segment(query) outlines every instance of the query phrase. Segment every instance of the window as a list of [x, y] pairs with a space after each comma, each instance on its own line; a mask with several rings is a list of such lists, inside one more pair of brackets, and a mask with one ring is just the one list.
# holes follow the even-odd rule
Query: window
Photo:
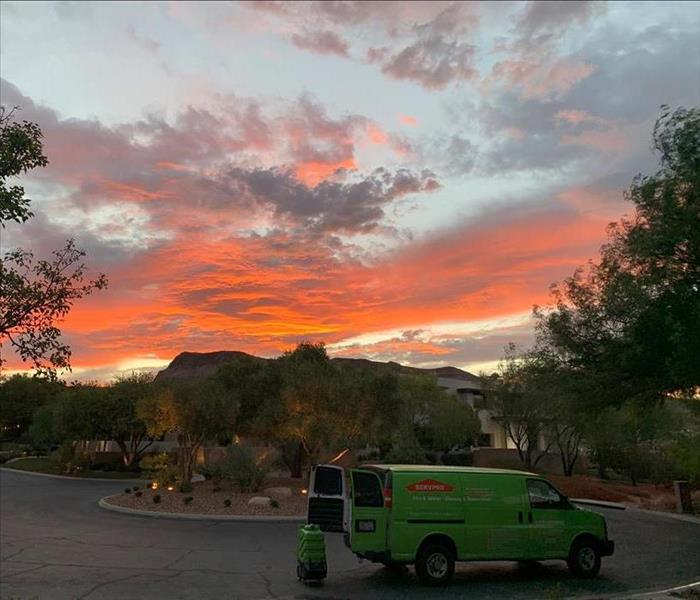
[[478, 441], [478, 446], [481, 447], [492, 447], [492, 435], [487, 433], [483, 434], [480, 434]]
[[353, 502], [356, 507], [384, 507], [384, 500], [379, 479], [374, 473], [365, 473], [360, 471], [356, 471], [352, 473], [353, 487]]
[[313, 491], [317, 494], [325, 496], [339, 496], [343, 495], [342, 486], [343, 471], [338, 468], [320, 466], [315, 469], [314, 480], [314, 487]]
[[549, 484], [542, 480], [538, 480], [528, 479], [527, 484], [528, 492], [530, 503], [533, 508], [565, 508], [566, 504], [565, 499]]

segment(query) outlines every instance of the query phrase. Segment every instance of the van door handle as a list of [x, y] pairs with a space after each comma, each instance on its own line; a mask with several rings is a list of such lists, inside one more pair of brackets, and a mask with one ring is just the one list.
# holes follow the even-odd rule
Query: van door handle
[[533, 522], [533, 518], [532, 513], [530, 510], [528, 513], [528, 521], [531, 525]]
[[518, 520], [519, 524], [522, 524], [523, 522], [523, 513], [519, 511], [518, 514]]

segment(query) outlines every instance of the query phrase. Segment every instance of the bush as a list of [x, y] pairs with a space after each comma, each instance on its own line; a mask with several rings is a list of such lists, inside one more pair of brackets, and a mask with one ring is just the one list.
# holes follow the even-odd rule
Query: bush
[[141, 497], [143, 493], [143, 492], [139, 490], [139, 491], [134, 492], [134, 495], [137, 497]]
[[139, 468], [150, 477], [156, 477], [159, 472], [169, 467], [172, 462], [169, 455], [165, 452], [160, 453], [153, 453], [147, 455], [139, 461]]
[[274, 499], [271, 499], [270, 502], [270, 507], [275, 508], [279, 508], [280, 505], [279, 504], [278, 500]]
[[225, 478], [231, 481], [243, 492], [257, 492], [260, 488], [268, 472], [268, 468], [263, 465], [258, 464], [254, 459], [250, 450], [239, 445], [234, 445], [228, 447], [226, 460], [222, 464], [222, 473]]
[[133, 485], [132, 490], [136, 492], [137, 491], [141, 488], [138, 486], [134, 486]]
[[216, 493], [221, 491], [223, 489], [220, 486], [216, 485], [212, 487], [212, 492]]
[[407, 464], [424, 464], [426, 461], [426, 455], [424, 450], [418, 443], [413, 436], [405, 436], [398, 440], [387, 454], [384, 460], [388, 463]]
[[185, 482], [183, 481], [180, 485], [178, 490], [182, 493], [187, 493], [192, 492], [193, 488], [190, 482]]
[[211, 480], [216, 483], [221, 480], [222, 474], [221, 463], [207, 463], [198, 467], [197, 470], [198, 473], [204, 476], [207, 481]]
[[229, 508], [232, 504], [231, 500], [227, 498], [227, 499], [224, 500], [224, 506], [228, 508], [228, 506]]
[[156, 505], [157, 504], [161, 502], [161, 497], [159, 494], [155, 494], [153, 497], [153, 501]]
[[187, 505], [191, 504], [193, 500], [193, 497], [191, 496], [187, 496], [183, 498], [183, 501], [186, 506]]
[[180, 477], [180, 473], [178, 469], [175, 465], [169, 465], [154, 474], [154, 479], [160, 487], [175, 486]]
[[132, 488], [125, 488], [123, 493], [130, 494], [132, 490], [130, 489]]

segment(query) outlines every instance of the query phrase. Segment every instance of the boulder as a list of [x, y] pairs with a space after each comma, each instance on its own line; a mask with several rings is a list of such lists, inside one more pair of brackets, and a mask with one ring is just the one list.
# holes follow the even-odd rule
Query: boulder
[[288, 497], [292, 497], [292, 491], [290, 487], [269, 487], [264, 490], [264, 493], [268, 496], [280, 498]]
[[254, 496], [249, 499], [247, 504], [251, 505], [270, 506], [270, 497], [266, 496]]

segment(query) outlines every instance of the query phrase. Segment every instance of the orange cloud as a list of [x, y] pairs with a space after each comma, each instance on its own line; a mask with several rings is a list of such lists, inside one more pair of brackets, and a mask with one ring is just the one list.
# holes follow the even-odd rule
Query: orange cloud
[[399, 119], [402, 124], [413, 127], [417, 125], [418, 124], [418, 120], [414, 117], [409, 115], [399, 115]]
[[295, 175], [298, 180], [308, 186], [313, 187], [322, 181], [329, 178], [341, 169], [350, 170], [356, 170], [357, 166], [354, 158], [348, 158], [340, 161], [328, 163], [329, 162], [311, 161], [298, 164], [295, 169]]

